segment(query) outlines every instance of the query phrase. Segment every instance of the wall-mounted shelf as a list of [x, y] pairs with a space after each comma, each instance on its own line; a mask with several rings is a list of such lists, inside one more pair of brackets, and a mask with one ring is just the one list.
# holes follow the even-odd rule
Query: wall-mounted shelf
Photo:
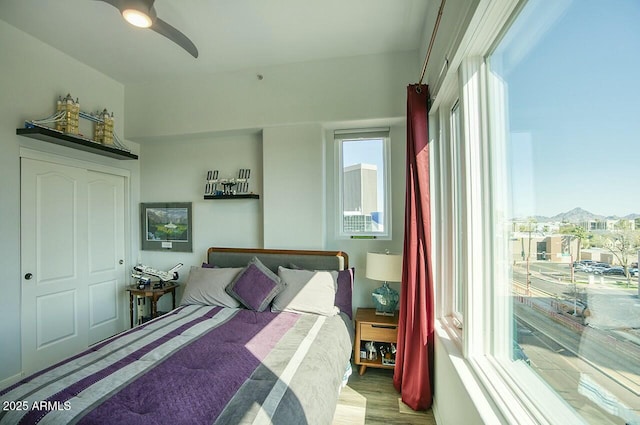
[[259, 199], [259, 195], [255, 194], [242, 194], [230, 195], [226, 194], [228, 195], [204, 195], [204, 199], [206, 200], [225, 199]]
[[137, 160], [138, 156], [124, 150], [101, 144], [85, 138], [65, 133], [53, 129], [36, 126], [31, 128], [20, 128], [16, 130], [16, 134], [27, 137], [60, 145], [77, 149], [121, 160]]

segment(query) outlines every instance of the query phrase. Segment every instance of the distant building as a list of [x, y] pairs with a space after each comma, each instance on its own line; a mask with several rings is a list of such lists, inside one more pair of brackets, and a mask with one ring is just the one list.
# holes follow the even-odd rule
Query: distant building
[[537, 234], [531, 234], [531, 240], [529, 240], [529, 234], [524, 232], [514, 233], [511, 239], [511, 249], [513, 257], [513, 261], [525, 261], [530, 252], [529, 261], [540, 261], [544, 260], [556, 263], [567, 263], [578, 260], [577, 256], [578, 240], [570, 235], [563, 235], [559, 234], [544, 236]]
[[361, 164], [344, 167], [343, 178], [343, 185], [344, 189], [343, 194], [343, 207], [345, 212], [359, 212], [363, 214], [370, 214], [377, 210], [377, 165]]
[[608, 263], [613, 265], [617, 264], [617, 260], [613, 254], [609, 251], [605, 249], [599, 248], [591, 248], [582, 250], [581, 259], [586, 260], [593, 260], [599, 262], [603, 262]]
[[617, 230], [621, 225], [630, 230], [636, 230], [636, 220], [632, 219], [631, 220], [623, 219], [612, 219], [602, 220], [594, 219], [581, 222], [578, 225], [584, 228], [589, 232], [598, 231], [610, 231]]
[[377, 165], [365, 164], [360, 163], [343, 168], [343, 215], [344, 219], [343, 226], [344, 231], [348, 233], [378, 231], [378, 224], [371, 215], [377, 215], [378, 204], [377, 193], [378, 195], [377, 180]]
[[527, 229], [531, 229], [532, 232], [542, 234], [550, 234], [559, 233], [561, 226], [561, 222], [531, 222], [525, 219], [520, 220], [511, 220], [511, 232], [528, 232]]
[[369, 232], [377, 230], [374, 226], [374, 223], [371, 214], [363, 214], [356, 212], [345, 212], [343, 216], [343, 231], [346, 233]]

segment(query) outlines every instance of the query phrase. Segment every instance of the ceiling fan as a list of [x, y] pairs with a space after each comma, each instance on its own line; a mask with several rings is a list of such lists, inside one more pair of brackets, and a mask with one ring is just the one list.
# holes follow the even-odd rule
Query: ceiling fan
[[109, 4], [118, 9], [127, 22], [137, 27], [144, 28], [148, 28], [164, 36], [184, 49], [196, 59], [198, 56], [198, 51], [195, 45], [190, 39], [177, 29], [161, 19], [157, 17], [156, 11], [154, 7], [155, 0], [98, 0]]

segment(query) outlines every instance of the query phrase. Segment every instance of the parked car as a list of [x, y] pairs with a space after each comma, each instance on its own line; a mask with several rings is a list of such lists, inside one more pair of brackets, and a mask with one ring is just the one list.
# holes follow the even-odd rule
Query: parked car
[[611, 267], [607, 269], [604, 269], [602, 272], [603, 275], [617, 275], [626, 276], [625, 273], [624, 268], [620, 266], [614, 266], [616, 267]]
[[612, 267], [607, 263], [595, 263], [590, 266], [589, 266], [591, 270], [594, 274], [602, 274], [603, 272]]
[[585, 264], [579, 263], [574, 263], [574, 271], [579, 271], [588, 272], [589, 270], [589, 266]]
[[589, 271], [588, 269], [592, 264], [597, 263], [593, 260], [580, 260], [578, 261], [574, 261], [573, 266], [575, 271]]
[[632, 277], [637, 277], [639, 272], [639, 269], [636, 267], [633, 267], [629, 268], [629, 275]]

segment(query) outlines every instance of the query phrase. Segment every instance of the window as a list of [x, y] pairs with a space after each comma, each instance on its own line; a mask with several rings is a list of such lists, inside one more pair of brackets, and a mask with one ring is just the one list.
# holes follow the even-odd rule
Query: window
[[[640, 246], [640, 231], [632, 229], [640, 204], [627, 198], [634, 191], [640, 174], [634, 154], [639, 133], [640, 93], [637, 76], [640, 33], [637, 28], [640, 10], [637, 1], [568, 1], [549, 9], [547, 2], [529, 2], [488, 57], [489, 78], [495, 89], [489, 99], [494, 116], [502, 116], [502, 145], [491, 157], [493, 168], [504, 170], [504, 178], [491, 183], [506, 195], [493, 201], [496, 236], [501, 238], [504, 249], [496, 260], [497, 273], [507, 278], [511, 287], [514, 336], [512, 358], [522, 360], [589, 424], [640, 423], [640, 311], [637, 299], [637, 280], [602, 271], [614, 265], [629, 270]], [[583, 260], [603, 261], [606, 268], [580, 269], [573, 264]], [[611, 229], [588, 231], [590, 224], [605, 219], [612, 222]]]
[[[443, 281], [439, 296], [448, 303], [441, 312], [455, 312], [457, 303], [465, 320], [462, 353], [507, 420], [516, 423], [539, 423], [640, 424], [640, 316], [637, 265], [640, 248], [640, 205], [635, 194], [640, 175], [635, 153], [640, 126], [640, 86], [637, 82], [640, 8], [636, 0], [623, 0], [613, 3], [602, 0], [548, 2], [499, 0], [483, 3], [477, 12], [484, 19], [462, 50], [466, 54], [453, 65], [458, 78], [446, 80], [430, 112], [441, 130], [433, 173], [438, 175], [435, 214], [437, 226], [435, 245], [447, 259], [439, 259], [436, 281]], [[446, 248], [450, 242], [461, 245], [453, 252]], [[451, 107], [459, 95], [461, 108]], [[461, 296], [446, 296], [461, 288]]]
[[389, 158], [389, 129], [373, 129], [354, 131], [335, 131], [338, 165], [338, 207], [337, 228], [339, 238], [376, 238], [387, 239], [391, 237], [389, 201], [390, 197], [388, 164]]

